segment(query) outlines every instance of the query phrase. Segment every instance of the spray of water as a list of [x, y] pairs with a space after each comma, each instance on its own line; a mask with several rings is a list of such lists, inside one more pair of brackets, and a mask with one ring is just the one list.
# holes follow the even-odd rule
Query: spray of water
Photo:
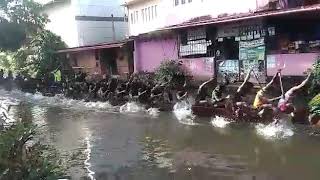
[[180, 123], [188, 125], [196, 125], [196, 123], [194, 121], [195, 117], [192, 112], [191, 106], [188, 102], [184, 101], [183, 101], [175, 104], [174, 109], [174, 114]]
[[216, 117], [212, 119], [211, 124], [215, 127], [219, 128], [223, 128], [227, 127], [228, 124], [230, 124], [230, 121], [227, 121], [225, 118], [217, 116]]
[[82, 109], [91, 110], [113, 110], [114, 108], [107, 102], [86, 102], [82, 100], [77, 100], [69, 99], [65, 97], [62, 95], [57, 95], [53, 97], [44, 96], [40, 93], [38, 92], [34, 94], [28, 93], [24, 93], [18, 90], [15, 90], [10, 92], [4, 91], [0, 91], [2, 97], [13, 102], [23, 100], [21, 101], [26, 101], [32, 103], [38, 104], [46, 106], [57, 106], [65, 108], [72, 108], [80, 110]]
[[149, 108], [147, 111], [147, 112], [150, 116], [155, 118], [158, 117], [159, 117], [160, 113], [159, 109], [157, 108]]
[[120, 112], [123, 113], [135, 113], [142, 112], [146, 109], [144, 107], [140, 105], [135, 102], [129, 102], [124, 105], [120, 107]]
[[256, 128], [255, 126], [258, 135], [260, 135], [268, 139], [281, 139], [290, 137], [294, 135], [293, 127], [290, 125], [285, 121], [275, 121], [275, 122], [268, 125], [260, 124], [256, 125]]

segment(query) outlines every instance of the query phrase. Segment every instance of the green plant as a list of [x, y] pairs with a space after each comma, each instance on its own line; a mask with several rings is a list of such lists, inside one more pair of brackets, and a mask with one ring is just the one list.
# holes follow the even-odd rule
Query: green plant
[[181, 63], [181, 62], [173, 60], [167, 60], [162, 62], [155, 72], [155, 79], [157, 82], [164, 83], [168, 82], [173, 86], [179, 84], [184, 83], [184, 80], [191, 80], [191, 76], [189, 72], [185, 69]]
[[311, 113], [315, 114], [320, 115], [320, 94], [319, 94], [313, 98], [309, 103], [309, 106]]
[[[0, 179], [21, 180], [37, 180], [42, 179], [51, 180], [55, 180], [63, 176], [64, 171], [60, 166], [60, 159], [55, 150], [36, 141], [34, 137], [37, 132], [37, 128], [31, 124], [26, 122], [17, 122], [15, 124], [5, 128], [0, 131]], [[1, 108], [0, 112], [4, 113], [8, 111], [8, 110], [2, 107]], [[0, 116], [0, 119], [4, 121], [8, 118], [4, 116]]]
[[310, 94], [314, 96], [318, 94], [319, 92], [320, 94], [320, 58], [319, 56], [316, 62], [313, 66], [312, 73], [312, 78], [311, 85], [309, 90]]

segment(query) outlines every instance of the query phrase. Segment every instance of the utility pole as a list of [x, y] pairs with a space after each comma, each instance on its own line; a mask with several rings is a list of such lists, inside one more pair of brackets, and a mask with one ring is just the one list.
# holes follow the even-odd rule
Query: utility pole
[[115, 30], [114, 18], [113, 14], [111, 14], [112, 22], [112, 30], [113, 40], [115, 43], [116, 39]]

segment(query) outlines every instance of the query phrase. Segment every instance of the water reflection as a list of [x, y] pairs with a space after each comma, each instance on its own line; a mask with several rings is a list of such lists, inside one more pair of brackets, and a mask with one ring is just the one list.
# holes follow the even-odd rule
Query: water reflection
[[[20, 106], [15, 107], [11, 113], [12, 116], [28, 120], [40, 125], [42, 133], [41, 137], [42, 141], [55, 146], [61, 153], [67, 164], [70, 176], [74, 179], [114, 179], [125, 180], [129, 179], [146, 180], [176, 180], [243, 179], [260, 179], [264, 180], [283, 179], [299, 180], [304, 179], [317, 179], [320, 175], [318, 168], [320, 164], [319, 158], [320, 144], [318, 135], [309, 135], [316, 130], [305, 127], [298, 127], [285, 124], [269, 125], [257, 125], [228, 123], [222, 119], [216, 118], [210, 123], [210, 119], [195, 119], [192, 115], [188, 104], [177, 105], [174, 113], [159, 113], [156, 109], [141, 112], [117, 113], [120, 109], [110, 108], [108, 103], [88, 103], [56, 97], [50, 98], [39, 95], [24, 94], [20, 92], [2, 93], [0, 98], [10, 102], [21, 102]], [[295, 134], [289, 134], [290, 130]], [[151, 118], [151, 114], [156, 114]]]

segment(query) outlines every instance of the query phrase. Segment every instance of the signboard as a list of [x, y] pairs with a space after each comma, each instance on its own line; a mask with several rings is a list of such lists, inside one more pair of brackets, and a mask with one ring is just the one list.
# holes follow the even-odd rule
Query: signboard
[[253, 69], [255, 74], [257, 75], [260, 82], [265, 82], [265, 75], [266, 77], [265, 70], [265, 47], [264, 38], [260, 38], [260, 39], [249, 41], [240, 41], [239, 44], [239, 60], [242, 61], [242, 65], [243, 65], [242, 69], [244, 74], [247, 74], [250, 69]]

